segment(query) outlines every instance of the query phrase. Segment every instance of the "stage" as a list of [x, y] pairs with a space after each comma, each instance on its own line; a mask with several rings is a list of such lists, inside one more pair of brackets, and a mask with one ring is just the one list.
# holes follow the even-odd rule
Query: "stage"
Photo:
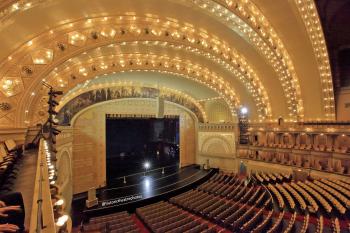
[[91, 208], [86, 209], [82, 211], [86, 217], [96, 216], [122, 210], [134, 211], [137, 207], [152, 203], [157, 201], [166, 199], [193, 188], [211, 177], [216, 171], [216, 169], [205, 170], [200, 169], [198, 165], [191, 165], [186, 167], [180, 168], [176, 166], [166, 167], [163, 175], [163, 168], [152, 172], [140, 173], [131, 177], [126, 177], [125, 184], [123, 177], [118, 181], [118, 185], [114, 185], [114, 187], [100, 189], [97, 194], [98, 200], [98, 205]]

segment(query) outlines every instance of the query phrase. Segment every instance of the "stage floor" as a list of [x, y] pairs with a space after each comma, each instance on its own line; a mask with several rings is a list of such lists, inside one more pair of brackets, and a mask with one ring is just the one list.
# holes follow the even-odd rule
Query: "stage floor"
[[166, 170], [163, 175], [160, 169], [160, 171], [156, 173], [146, 173], [145, 177], [142, 173], [136, 178], [131, 179], [125, 184], [122, 183], [118, 186], [110, 188], [106, 188], [99, 190], [98, 195], [97, 194], [99, 201], [97, 206], [85, 210], [84, 213], [91, 215], [91, 214], [99, 212], [105, 212], [102, 210], [113, 209], [120, 209], [121, 206], [133, 205], [142, 205], [142, 202], [148, 201], [154, 199], [167, 198], [167, 195], [172, 194], [176, 195], [176, 191], [183, 192], [185, 188], [190, 189], [194, 185], [207, 179], [213, 172], [212, 170], [202, 170], [196, 164], [182, 168], [173, 168]]

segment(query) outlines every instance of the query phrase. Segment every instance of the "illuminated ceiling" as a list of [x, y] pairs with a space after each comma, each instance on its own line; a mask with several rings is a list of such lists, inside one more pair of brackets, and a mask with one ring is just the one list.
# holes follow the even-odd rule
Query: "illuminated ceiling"
[[[214, 93], [226, 101], [233, 114], [241, 105], [248, 106], [253, 120], [266, 121], [276, 120], [280, 115], [288, 121], [307, 120], [334, 120], [334, 100], [331, 75], [326, 47], [314, 2], [310, 0], [281, 1], [269, 0], [131, 0], [127, 1], [101, 0], [97, 1], [79, 0], [15, 1], [8, 0], [0, 4], [0, 38], [2, 42], [0, 53], [0, 102], [10, 104], [10, 109], [0, 111], [0, 127], [12, 126], [17, 127], [34, 124], [35, 111], [42, 105], [42, 97], [45, 93], [42, 89], [41, 80], [45, 80], [54, 86], [66, 92], [87, 80], [101, 76], [127, 71], [158, 72], [179, 81], [179, 77], [189, 80], [187, 89], [197, 90], [199, 86], [208, 93], [202, 95], [208, 98]], [[168, 88], [175, 88], [170, 83]]]

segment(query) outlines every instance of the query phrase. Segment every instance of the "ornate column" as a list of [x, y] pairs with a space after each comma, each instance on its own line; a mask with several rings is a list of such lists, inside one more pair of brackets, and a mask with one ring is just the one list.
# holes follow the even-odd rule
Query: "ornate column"
[[314, 136], [316, 136], [312, 133], [310, 133], [309, 136], [310, 136], [310, 140], [311, 148], [313, 148], [314, 144]]
[[276, 144], [280, 144], [280, 133], [279, 132], [275, 132], [275, 141], [274, 139], [275, 143]]
[[289, 133], [291, 134], [291, 143], [289, 144], [292, 144], [292, 148], [293, 146], [293, 149], [296, 144], [296, 140], [297, 134], [294, 132]]
[[338, 135], [336, 134], [332, 134], [328, 136], [330, 136], [330, 146], [332, 149], [333, 152], [335, 148], [335, 145], [336, 139]]

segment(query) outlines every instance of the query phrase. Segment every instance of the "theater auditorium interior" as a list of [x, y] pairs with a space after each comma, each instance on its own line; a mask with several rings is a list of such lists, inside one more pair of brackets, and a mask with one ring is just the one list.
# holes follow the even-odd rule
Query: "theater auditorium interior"
[[157, 233], [244, 232], [344, 233], [350, 231], [350, 0], [97, 0], [0, 0], [0, 232], [59, 233]]

